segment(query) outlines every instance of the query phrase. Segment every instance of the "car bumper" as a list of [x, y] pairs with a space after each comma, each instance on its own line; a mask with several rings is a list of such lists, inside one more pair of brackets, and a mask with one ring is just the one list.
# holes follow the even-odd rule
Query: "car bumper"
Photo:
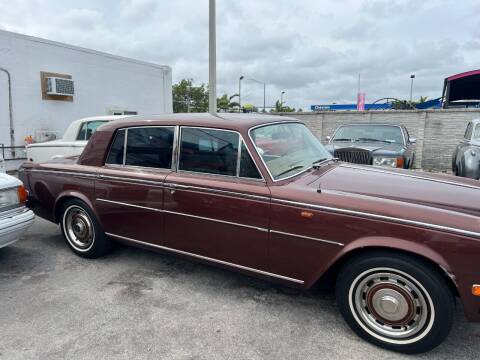
[[35, 216], [33, 212], [25, 207], [16, 208], [16, 209], [0, 212], [0, 248], [11, 244], [19, 239], [32, 224], [34, 220]]

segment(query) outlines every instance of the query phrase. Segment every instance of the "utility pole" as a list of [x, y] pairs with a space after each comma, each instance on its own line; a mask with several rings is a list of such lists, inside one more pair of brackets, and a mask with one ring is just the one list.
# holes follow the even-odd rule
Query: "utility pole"
[[410, 75], [411, 80], [410, 95], [410, 103], [412, 103], [413, 87], [413, 83], [415, 76], [413, 73], [412, 75]]
[[209, 0], [209, 111], [211, 115], [216, 115], [217, 109], [216, 86], [216, 17], [215, 0]]
[[8, 87], [8, 96], [9, 116], [10, 138], [10, 146], [12, 147], [11, 152], [13, 158], [15, 158], [15, 152], [14, 148], [15, 144], [15, 134], [14, 130], [13, 113], [12, 92], [11, 77], [10, 73], [7, 69], [1, 68], [0, 67], [0, 71], [5, 73], [7, 75]]
[[281, 100], [280, 104], [281, 108], [281, 112], [283, 109], [283, 96], [285, 93], [285, 91], [282, 91], [281, 94]]

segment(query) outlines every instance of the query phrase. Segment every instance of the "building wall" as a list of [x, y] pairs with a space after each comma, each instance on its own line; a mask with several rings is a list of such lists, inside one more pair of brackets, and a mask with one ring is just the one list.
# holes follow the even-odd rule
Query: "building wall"
[[[54, 130], [61, 136], [72, 120], [84, 117], [107, 114], [110, 109], [118, 109], [136, 111], [141, 114], [172, 112], [172, 75], [170, 67], [152, 64], [37, 38], [4, 31], [0, 31], [0, 67], [10, 71], [12, 82], [13, 114], [16, 145], [23, 145], [25, 136], [34, 134], [36, 130]], [[75, 83], [75, 94], [72, 101], [42, 100], [40, 75], [41, 71], [71, 75]], [[10, 145], [6, 75], [0, 72], [0, 144]]]
[[303, 121], [324, 144], [326, 136], [331, 136], [336, 128], [342, 124], [355, 123], [384, 123], [406, 125], [411, 137], [417, 139], [415, 163], [413, 167], [431, 171], [451, 171], [451, 158], [456, 145], [462, 140], [468, 121], [480, 117], [480, 109], [442, 109], [440, 110], [406, 110], [384, 111], [365, 111], [361, 112], [355, 111], [332, 111], [309, 113], [285, 113], [280, 115], [292, 116]]

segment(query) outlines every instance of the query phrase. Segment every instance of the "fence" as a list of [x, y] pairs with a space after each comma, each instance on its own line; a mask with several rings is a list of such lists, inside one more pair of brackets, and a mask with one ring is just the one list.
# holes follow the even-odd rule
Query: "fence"
[[25, 146], [5, 146], [4, 144], [0, 144], [0, 153], [1, 153], [4, 160], [7, 161], [22, 160], [26, 160], [26, 150]]
[[438, 110], [390, 110], [384, 111], [331, 111], [295, 113], [280, 113], [279, 115], [289, 116], [297, 118], [305, 123], [318, 138], [325, 142], [326, 136], [331, 136], [336, 128], [342, 124], [355, 123], [381, 123], [406, 125], [411, 137], [417, 139], [415, 160], [414, 167], [430, 171], [451, 171], [451, 158], [455, 148], [463, 137], [467, 123], [474, 118], [480, 118], [480, 109], [440, 109]]

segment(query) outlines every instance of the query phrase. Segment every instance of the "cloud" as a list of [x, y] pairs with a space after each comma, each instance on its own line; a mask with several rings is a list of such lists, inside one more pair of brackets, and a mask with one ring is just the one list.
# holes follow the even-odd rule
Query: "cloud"
[[[347, 0], [337, 1], [299, 0], [293, 2], [289, 0], [225, 0], [217, 2], [217, 87], [219, 92], [232, 94], [238, 91], [238, 79], [240, 75], [267, 83], [267, 105], [273, 105], [284, 89], [287, 104], [307, 110], [311, 104], [354, 102], [359, 72], [362, 78], [362, 90], [367, 93], [367, 102], [388, 96], [403, 98], [408, 97], [411, 72], [416, 74], [414, 96], [439, 97], [446, 76], [478, 67], [480, 52], [480, 6], [477, 0], [465, 0], [461, 2], [438, 0], [423, 2], [412, 0]], [[0, 0], [0, 24], [5, 29], [171, 66], [175, 82], [188, 76], [199, 83], [208, 81], [208, 0], [153, 1], [149, 0], [95, 1], [18, 0], [14, 1]], [[246, 78], [242, 85], [242, 99], [259, 106], [263, 103], [263, 86]]]

